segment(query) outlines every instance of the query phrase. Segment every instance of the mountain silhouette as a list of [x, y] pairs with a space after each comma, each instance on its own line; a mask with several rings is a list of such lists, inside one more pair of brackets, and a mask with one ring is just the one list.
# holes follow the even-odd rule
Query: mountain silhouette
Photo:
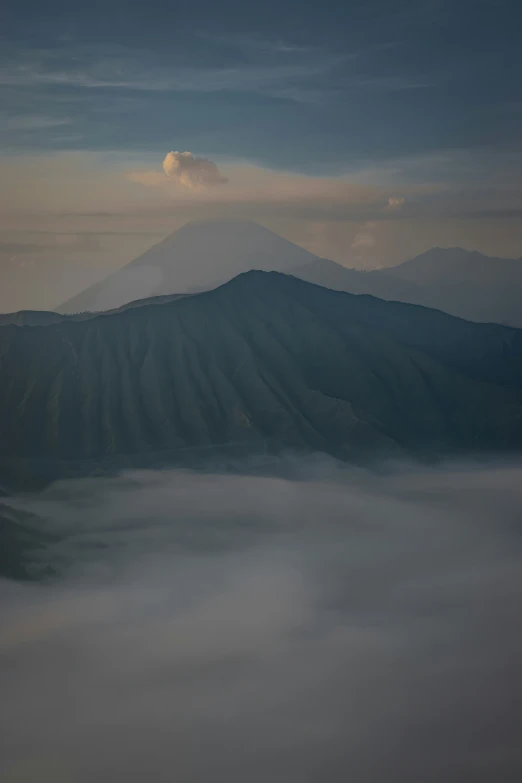
[[76, 313], [86, 311], [102, 311], [118, 307], [133, 300], [159, 295], [192, 292], [213, 287], [243, 272], [251, 270], [276, 271], [287, 272], [298, 266], [304, 265], [315, 259], [314, 255], [253, 221], [191, 221], [115, 273], [74, 296], [57, 309], [62, 313]]
[[25, 326], [43, 326], [64, 321], [80, 321], [89, 319], [100, 316], [108, 316], [121, 311], [151, 304], [159, 304], [173, 301], [184, 296], [188, 296], [191, 294], [171, 294], [169, 295], [160, 295], [131, 301], [119, 307], [99, 312], [93, 311], [86, 311], [69, 314], [65, 314], [49, 311], [35, 311], [31, 310], [14, 312], [5, 314], [0, 314], [0, 326], [10, 325]]
[[81, 320], [67, 319], [45, 326], [5, 326], [0, 329], [0, 364], [4, 380], [0, 389], [0, 482], [8, 485], [45, 467], [49, 478], [97, 469], [101, 464], [144, 465], [157, 461], [191, 464], [195, 455], [217, 448], [236, 446], [254, 452], [286, 449], [327, 452], [345, 460], [360, 460], [371, 456], [437, 454], [518, 449], [522, 444], [522, 331], [501, 326], [474, 324], [425, 308], [332, 291], [279, 273], [249, 272], [212, 291]]
[[294, 270], [293, 274], [312, 283], [347, 292], [370, 294], [384, 299], [418, 304], [428, 307], [435, 308], [472, 321], [503, 323], [522, 328], [522, 259], [493, 258], [474, 251], [467, 251], [460, 248], [434, 248], [397, 266], [368, 272], [346, 268], [327, 260], [317, 259], [301, 268]]
[[[414, 303], [441, 310], [472, 321], [503, 323], [522, 328], [522, 260], [494, 258], [460, 248], [434, 248], [397, 266], [370, 271], [350, 269], [328, 260], [319, 258], [256, 223], [248, 221], [202, 221], [188, 223], [121, 269], [71, 298], [58, 309], [60, 313], [85, 317], [93, 312], [112, 311], [126, 304], [157, 296], [192, 293], [209, 290], [243, 272], [251, 270], [278, 271], [291, 274], [318, 285], [357, 294], [368, 294], [391, 301]], [[12, 323], [36, 325], [57, 322], [57, 315], [31, 311], [0, 316], [0, 324]]]

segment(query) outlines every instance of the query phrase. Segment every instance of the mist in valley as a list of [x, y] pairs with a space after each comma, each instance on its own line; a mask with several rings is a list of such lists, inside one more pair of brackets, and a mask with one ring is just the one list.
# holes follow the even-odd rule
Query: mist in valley
[[392, 466], [375, 473], [316, 458], [298, 462], [287, 460], [281, 469], [242, 475], [182, 471], [134, 472], [115, 477], [58, 482], [37, 495], [16, 495], [2, 500], [15, 513], [32, 514], [34, 532], [48, 534], [43, 546], [25, 553], [30, 582], [0, 581], [0, 773], [3, 782], [122, 781], [264, 783], [407, 781], [519, 781], [522, 770], [521, 632], [522, 588], [522, 465], [458, 463], [434, 468]]

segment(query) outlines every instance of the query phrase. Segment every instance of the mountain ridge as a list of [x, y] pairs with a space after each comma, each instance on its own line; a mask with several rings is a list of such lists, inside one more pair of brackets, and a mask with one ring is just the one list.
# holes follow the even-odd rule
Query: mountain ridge
[[183, 297], [197, 295], [188, 293], [186, 294], [173, 294], [159, 295], [131, 301], [119, 307], [103, 311], [87, 311], [76, 313], [69, 313], [65, 314], [52, 311], [45, 311], [25, 310], [4, 314], [0, 314], [0, 326], [12, 325], [21, 326], [43, 326], [65, 321], [77, 321], [88, 320], [100, 316], [109, 316], [127, 309], [131, 309], [146, 306], [150, 304], [162, 304]]
[[212, 287], [243, 272], [252, 269], [286, 271], [315, 259], [313, 254], [261, 225], [251, 221], [190, 221], [117, 271], [71, 298], [56, 309], [63, 313], [87, 310], [104, 310], [116, 308], [130, 301], [157, 295], [168, 295], [172, 293], [190, 293], [196, 289]]
[[214, 290], [160, 304], [151, 304], [85, 320], [67, 320], [41, 327], [6, 326], [0, 330], [0, 370], [7, 380], [0, 389], [0, 465], [7, 485], [33, 461], [57, 465], [55, 477], [66, 474], [72, 464], [92, 470], [106, 463], [140, 466], [164, 455], [183, 464], [195, 453], [237, 447], [255, 453], [271, 450], [323, 451], [349, 461], [384, 455], [447, 454], [461, 451], [508, 450], [522, 446], [522, 331], [499, 326], [476, 325], [424, 308], [332, 291], [274, 272], [247, 272]]
[[494, 258], [461, 248], [432, 248], [395, 266], [365, 271], [347, 267], [317, 256], [252, 221], [190, 221], [122, 268], [71, 298], [57, 309], [64, 314], [114, 310], [127, 303], [157, 295], [194, 293], [213, 288], [240, 273], [254, 269], [292, 274], [315, 284], [359, 294], [368, 293], [383, 299], [414, 303], [441, 310], [473, 321], [505, 323], [522, 327], [522, 309], [519, 304], [522, 293], [522, 260]]
[[[522, 309], [519, 304], [522, 293], [522, 259], [495, 259], [480, 253], [459, 248], [441, 248], [435, 247], [394, 267], [366, 270], [345, 267], [333, 261], [313, 256], [305, 251], [307, 263], [294, 266], [294, 261], [285, 260], [290, 267], [286, 272], [314, 284], [354, 294], [367, 294], [387, 300], [416, 304], [445, 312], [471, 321], [498, 323], [522, 327]], [[78, 303], [74, 312], [22, 311], [0, 315], [0, 326], [12, 323], [32, 325], [52, 323], [65, 318], [80, 320], [89, 318], [98, 313], [113, 313], [124, 307], [138, 307], [155, 296], [143, 296], [143, 285], [137, 281], [136, 297], [116, 307], [94, 309], [80, 308], [82, 294], [69, 301]], [[184, 293], [169, 292], [156, 294], [155, 298], [193, 295], [214, 288], [232, 277], [225, 275], [212, 285], [193, 285]], [[300, 252], [299, 248], [258, 225], [262, 235], [282, 242]], [[281, 266], [281, 259], [277, 256], [258, 264], [267, 270]], [[227, 229], [240, 225], [249, 232], [256, 224], [242, 221], [225, 223]], [[215, 222], [186, 224], [187, 230], [197, 233], [198, 226], [214, 226]], [[155, 248], [153, 248], [115, 274], [136, 266]], [[171, 267], [169, 272], [174, 280], [176, 270], [174, 261], [164, 258], [162, 262]], [[247, 271], [258, 258], [240, 260]], [[159, 248], [174, 241], [175, 233], [154, 247]]]
[[460, 248], [433, 249], [393, 267], [364, 271], [344, 267], [333, 262], [317, 261], [295, 270], [294, 274], [312, 283], [351, 293], [370, 294], [389, 301], [399, 301], [441, 310], [455, 316], [477, 322], [502, 323], [522, 328], [522, 259], [497, 259]]

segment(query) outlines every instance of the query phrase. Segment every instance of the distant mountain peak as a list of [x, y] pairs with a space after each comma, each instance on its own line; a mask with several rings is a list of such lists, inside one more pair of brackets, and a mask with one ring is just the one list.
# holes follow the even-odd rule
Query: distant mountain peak
[[520, 304], [522, 293], [522, 261], [517, 259], [489, 257], [475, 250], [467, 250], [461, 247], [444, 248], [434, 247], [416, 257], [394, 267], [385, 267], [367, 272], [343, 267], [334, 263], [318, 260], [292, 272], [296, 276], [325, 287], [357, 294], [370, 294], [381, 299], [413, 303], [441, 310], [469, 320], [507, 324], [522, 328], [522, 315]]
[[188, 222], [177, 231], [169, 235], [121, 269], [67, 301], [59, 308], [59, 312], [100, 311], [119, 307], [133, 300], [154, 296], [188, 292], [211, 288], [249, 269], [274, 270], [288, 272], [317, 259], [313, 254], [255, 222], [247, 220], [202, 220]]
[[200, 227], [219, 228], [223, 226], [254, 227], [257, 229], [262, 229], [266, 231], [271, 231], [255, 221], [248, 219], [226, 218], [204, 218], [202, 219], [196, 219], [188, 221], [176, 231], [172, 233], [174, 234], [182, 230], [194, 227]]
[[477, 250], [464, 248], [460, 246], [453, 246], [447, 247], [435, 246], [404, 262], [392, 269], [397, 269], [407, 264], [416, 263], [425, 258], [435, 258], [446, 257], [465, 259], [485, 259], [489, 261], [493, 260], [510, 262], [517, 260], [509, 257], [493, 258]]

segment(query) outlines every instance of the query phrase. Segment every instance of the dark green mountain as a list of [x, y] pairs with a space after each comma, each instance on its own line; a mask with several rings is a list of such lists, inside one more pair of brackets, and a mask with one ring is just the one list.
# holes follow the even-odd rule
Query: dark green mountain
[[3, 326], [0, 332], [0, 482], [10, 486], [43, 470], [46, 478], [93, 470], [102, 465], [144, 465], [172, 461], [186, 465], [218, 448], [257, 451], [286, 449], [326, 451], [346, 460], [393, 454], [445, 454], [463, 451], [518, 449], [522, 444], [522, 332], [501, 326], [473, 324], [425, 308], [330, 291], [278, 273], [250, 272], [212, 291], [81, 320], [65, 320], [45, 326]]

